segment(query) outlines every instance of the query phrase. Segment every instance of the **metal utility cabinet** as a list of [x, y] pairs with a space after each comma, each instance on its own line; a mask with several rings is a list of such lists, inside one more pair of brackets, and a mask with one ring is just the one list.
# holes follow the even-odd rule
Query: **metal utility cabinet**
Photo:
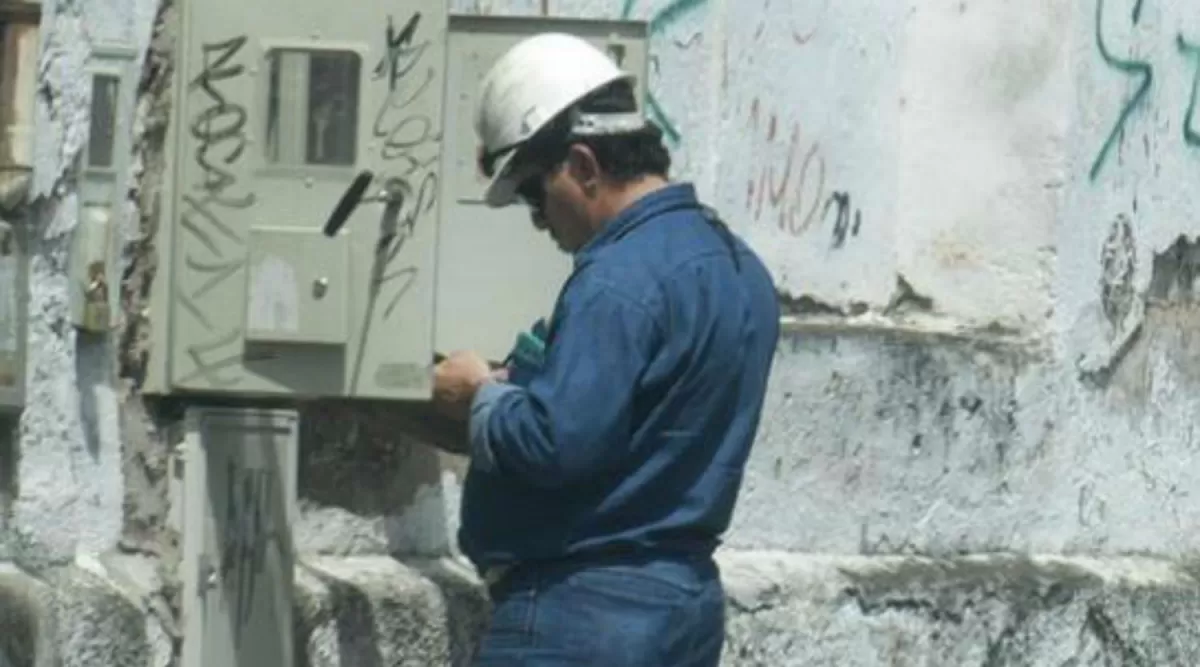
[[[502, 52], [522, 37], [546, 30], [578, 33], [606, 49], [645, 83], [648, 26], [641, 22], [450, 16], [443, 0], [327, 4], [292, 0], [186, 0], [180, 8], [168, 167], [160, 228], [160, 265], [151, 307], [152, 355], [145, 391], [191, 403], [178, 456], [175, 514], [184, 539], [184, 665], [292, 665], [291, 579], [295, 557], [290, 537], [295, 507], [297, 420], [291, 401], [325, 397], [422, 402], [430, 397], [434, 353], [471, 348], [502, 359], [518, 332], [549, 313], [571, 262], [536, 232], [523, 209], [491, 210], [482, 203], [483, 182], [477, 172], [473, 109], [481, 76]], [[322, 226], [341, 201], [353, 211], [343, 226], [326, 236]]]

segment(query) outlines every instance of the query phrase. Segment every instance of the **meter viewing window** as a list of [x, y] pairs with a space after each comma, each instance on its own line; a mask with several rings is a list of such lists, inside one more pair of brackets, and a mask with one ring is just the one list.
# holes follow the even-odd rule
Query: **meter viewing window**
[[283, 165], [353, 166], [357, 159], [359, 95], [361, 59], [357, 52], [347, 51], [278, 48], [270, 50], [267, 55], [269, 78], [265, 151], [268, 164]]
[[113, 166], [118, 97], [120, 80], [117, 76], [106, 74], [95, 74], [92, 80], [92, 94], [90, 114], [90, 127], [87, 150], [87, 167], [92, 168], [109, 168]]

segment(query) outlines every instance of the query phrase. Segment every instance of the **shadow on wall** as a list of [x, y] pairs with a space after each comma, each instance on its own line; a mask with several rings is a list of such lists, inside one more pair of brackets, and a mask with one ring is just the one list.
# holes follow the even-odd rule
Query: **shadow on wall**
[[[97, 392], [116, 385], [115, 370], [111, 362], [114, 355], [113, 346], [106, 340], [90, 340], [85, 338], [79, 341], [75, 357], [79, 390], [80, 416], [87, 450], [93, 461], [99, 461], [101, 445], [101, 407], [97, 401]], [[84, 337], [88, 335], [78, 331], [77, 337]]]
[[[19, 450], [18, 445], [19, 432], [17, 420], [0, 415], [0, 534], [4, 533], [7, 529], [9, 517], [13, 502], [17, 494], [17, 474]], [[0, 667], [5, 667], [1, 661]]]
[[32, 592], [17, 584], [16, 580], [9, 581], [0, 576], [0, 628], [4, 628], [0, 635], [0, 667], [21, 667], [34, 665], [37, 656], [39, 631], [38, 622], [39, 612], [37, 598]]
[[[337, 612], [329, 614], [336, 627], [338, 664], [366, 667], [382, 667], [385, 663], [380, 648], [380, 639], [376, 630], [377, 624], [371, 602], [365, 593], [348, 583], [321, 576], [313, 572], [328, 588], [332, 599], [329, 605]], [[310, 619], [302, 612], [295, 615], [294, 647], [296, 663], [300, 665], [312, 665], [309, 647], [309, 638], [317, 629], [317, 622], [324, 619]]]
[[[402, 517], [417, 507], [419, 499], [431, 493], [441, 498], [442, 471], [463, 472], [464, 460], [444, 454], [406, 434], [402, 419], [402, 408], [393, 403], [350, 403], [338, 401], [319, 401], [302, 408], [298, 481], [298, 497], [301, 502], [325, 508], [336, 508], [365, 519], [385, 519], [388, 552], [398, 554], [429, 552], [429, 546], [406, 531]], [[437, 516], [418, 516], [412, 519], [426, 525], [436, 523], [436, 529], [450, 542], [454, 539], [446, 519], [444, 503], [439, 503]], [[419, 508], [430, 514], [430, 506], [422, 504]]]
[[[1144, 313], [1132, 326], [1128, 341], [1118, 353], [1107, 376], [1101, 386], [1113, 385], [1131, 405], [1148, 406], [1156, 404], [1154, 394], [1155, 386], [1173, 386], [1200, 387], [1200, 339], [1194, 333], [1200, 325], [1200, 293], [1196, 288], [1196, 281], [1200, 274], [1200, 241], [1180, 236], [1173, 245], [1154, 255], [1150, 283], [1146, 292]], [[1193, 395], [1189, 391], [1171, 401], [1177, 404]], [[1160, 357], [1168, 360], [1166, 365], [1156, 365], [1155, 360]]]
[[1179, 371], [1190, 382], [1200, 382], [1200, 375], [1193, 370], [1198, 352], [1190, 334], [1200, 320], [1200, 295], [1195, 286], [1200, 273], [1200, 239], [1193, 240], [1181, 235], [1168, 247], [1153, 255], [1149, 285], [1144, 294], [1136, 289], [1134, 279], [1139, 264], [1132, 222], [1124, 213], [1113, 224], [1102, 251], [1099, 310], [1105, 321], [1093, 327], [1102, 330], [1102, 353], [1083, 357], [1079, 364], [1080, 378], [1090, 386], [1103, 389], [1119, 378], [1138, 403], [1148, 398], [1152, 348], [1166, 355], [1172, 369]]

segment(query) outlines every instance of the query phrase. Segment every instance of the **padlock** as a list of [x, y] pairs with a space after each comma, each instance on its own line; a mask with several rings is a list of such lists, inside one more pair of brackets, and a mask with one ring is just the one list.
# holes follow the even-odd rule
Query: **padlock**
[[110, 328], [109, 323], [109, 309], [106, 303], [90, 301], [85, 302], [83, 318], [83, 328], [88, 331], [92, 332], [101, 333], [106, 331]]
[[90, 281], [85, 290], [82, 323], [82, 328], [87, 331], [101, 333], [110, 330], [110, 312], [107, 282], [104, 273], [103, 264], [96, 262], [89, 267], [89, 277]]

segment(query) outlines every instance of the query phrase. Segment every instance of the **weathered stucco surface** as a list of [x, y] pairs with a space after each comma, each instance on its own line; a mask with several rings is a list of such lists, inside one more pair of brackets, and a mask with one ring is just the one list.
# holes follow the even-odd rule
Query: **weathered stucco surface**
[[[76, 551], [99, 552], [114, 548], [121, 534], [123, 497], [121, 414], [123, 383], [117, 378], [114, 346], [105, 341], [79, 338], [69, 323], [66, 268], [70, 235], [78, 221], [79, 205], [77, 185], [79, 157], [87, 138], [91, 78], [84, 74], [92, 44], [119, 42], [141, 51], [148, 45], [155, 7], [153, 0], [122, 2], [70, 2], [50, 0], [42, 5], [42, 40], [37, 101], [32, 214], [27, 387], [27, 406], [22, 414], [15, 500], [8, 509], [12, 518], [6, 538], [26, 544], [36, 542], [38, 551], [55, 560], [70, 559]], [[132, 229], [126, 224], [119, 231], [127, 242]]]
[[[731, 667], [954, 665], [1012, 666], [1023, 665], [1193, 665], [1199, 647], [1194, 629], [1200, 617], [1195, 575], [1169, 562], [1148, 559], [1078, 560], [1055, 558], [979, 557], [942, 560], [901, 557], [820, 557], [746, 552], [723, 554], [720, 562], [727, 589], [728, 636], [722, 664]], [[477, 580], [456, 561], [442, 559], [401, 562], [384, 556], [310, 557], [296, 570], [295, 627], [297, 664], [319, 667], [381, 667], [385, 665], [467, 665], [490, 607]], [[27, 631], [0, 635], [0, 666], [7, 652], [13, 665], [169, 665], [170, 640], [154, 615], [121, 580], [129, 563], [93, 561], [45, 572], [40, 579], [15, 569], [0, 569], [0, 607]]]
[[[1194, 665], [1200, 662], [1200, 599], [1192, 560], [1200, 545], [1200, 443], [1192, 425], [1200, 411], [1200, 310], [1195, 287], [1200, 254], [1200, 141], [1200, 9], [1180, 1], [812, 0], [454, 0], [453, 11], [649, 19], [652, 31], [649, 112], [666, 130], [678, 168], [768, 260], [789, 312], [761, 430], [722, 563], [730, 592], [729, 665]], [[155, 274], [165, 129], [169, 125], [173, 3], [152, 0], [48, 1], [43, 6], [33, 196], [28, 401], [0, 492], [0, 562], [0, 625], [29, 630], [0, 636], [0, 667], [57, 664], [169, 665], [178, 646], [177, 537], [170, 528], [169, 461], [179, 406], [144, 402], [138, 391], [152, 347], [146, 308]], [[297, 643], [302, 665], [461, 664], [487, 615], [477, 582], [452, 558], [462, 462], [403, 435], [387, 406], [306, 405], [301, 440]], [[124, 243], [123, 322], [107, 342], [78, 338], [67, 320], [66, 249], [78, 215], [78, 157], [86, 139], [89, 95], [84, 69], [91, 44], [128, 43], [143, 57]]]

